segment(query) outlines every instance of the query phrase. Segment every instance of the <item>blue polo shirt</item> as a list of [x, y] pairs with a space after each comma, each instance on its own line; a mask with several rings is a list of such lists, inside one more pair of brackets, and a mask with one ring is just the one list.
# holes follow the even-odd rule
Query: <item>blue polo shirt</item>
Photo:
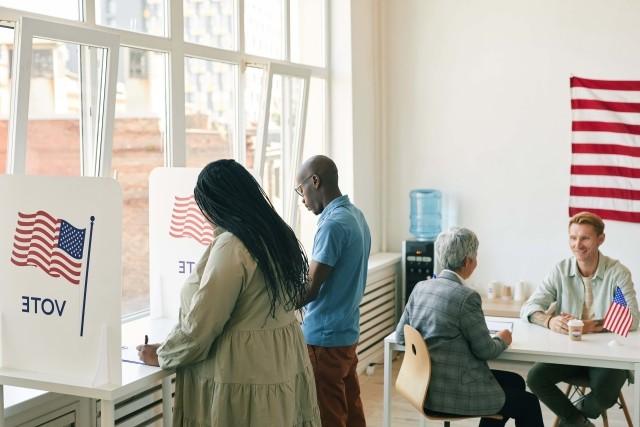
[[334, 347], [349, 346], [357, 343], [359, 335], [359, 305], [363, 295], [366, 282], [368, 261], [371, 244], [371, 238], [369, 228], [362, 212], [350, 202], [346, 194], [331, 201], [324, 209], [318, 220], [318, 228], [314, 240], [312, 259], [316, 262], [331, 266], [333, 270], [326, 282], [321, 287], [317, 298], [307, 305], [302, 327], [307, 344], [325, 347]]

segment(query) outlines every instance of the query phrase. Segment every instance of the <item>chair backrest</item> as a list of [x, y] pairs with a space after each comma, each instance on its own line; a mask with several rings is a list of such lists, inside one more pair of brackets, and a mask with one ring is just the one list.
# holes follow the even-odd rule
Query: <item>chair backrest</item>
[[419, 332], [409, 325], [404, 325], [405, 349], [404, 358], [395, 384], [397, 392], [404, 397], [418, 410], [424, 414], [424, 403], [426, 399], [431, 370], [431, 362], [427, 346], [423, 338]]

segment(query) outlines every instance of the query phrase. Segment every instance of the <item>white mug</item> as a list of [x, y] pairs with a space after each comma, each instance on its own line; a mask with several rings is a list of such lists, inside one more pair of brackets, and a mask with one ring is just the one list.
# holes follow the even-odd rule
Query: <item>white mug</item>
[[517, 282], [514, 288], [514, 292], [513, 299], [516, 301], [524, 301], [526, 298], [526, 284], [524, 281], [521, 281]]

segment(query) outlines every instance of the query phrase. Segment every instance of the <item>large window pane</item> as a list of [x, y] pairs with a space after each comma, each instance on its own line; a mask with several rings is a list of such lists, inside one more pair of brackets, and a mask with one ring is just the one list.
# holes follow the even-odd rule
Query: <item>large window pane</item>
[[13, 49], [14, 30], [0, 27], [0, 174], [5, 173], [6, 167], [6, 160], [8, 136], [8, 122], [10, 111], [10, 94], [11, 90], [10, 71], [10, 53]]
[[166, 36], [166, 21], [165, 0], [97, 0], [96, 5], [97, 23], [106, 26], [143, 33], [162, 36]]
[[236, 66], [219, 62], [191, 58], [187, 58], [185, 62], [185, 95], [187, 166], [200, 167], [214, 160], [222, 158], [234, 158], [233, 146], [236, 123], [235, 116], [236, 82]]
[[325, 15], [324, 6], [325, 0], [290, 0], [290, 39], [291, 61], [294, 62], [318, 66], [324, 66], [325, 47], [324, 42]]
[[[307, 115], [303, 154], [302, 160], [303, 162], [313, 155], [324, 154], [325, 126], [325, 80], [311, 77]], [[298, 203], [300, 207], [300, 213], [298, 217], [300, 221], [299, 234], [300, 239], [308, 254], [312, 251], [313, 240], [317, 221], [317, 217], [311, 213], [307, 211], [302, 202], [302, 198], [298, 198]]]
[[[148, 221], [148, 178], [152, 169], [163, 165], [163, 149], [165, 137], [166, 109], [166, 55], [158, 53], [121, 47], [114, 131], [112, 166], [123, 191], [123, 300], [122, 311], [124, 316], [149, 307]], [[146, 64], [141, 72], [140, 63]]]
[[273, 58], [279, 59], [283, 58], [283, 4], [282, 0], [245, 0], [244, 4], [245, 28], [245, 48], [248, 53]]
[[183, 6], [184, 14], [184, 37], [186, 41], [219, 48], [228, 49], [236, 49], [236, 32], [235, 25], [236, 19], [235, 0], [184, 0]]
[[0, 6], [10, 8], [33, 12], [45, 15], [69, 19], [72, 20], [77, 20], [80, 18], [79, 9], [79, 0], [57, 0], [53, 1], [49, 0], [0, 0]]
[[289, 192], [293, 185], [294, 164], [296, 160], [294, 157], [295, 153], [293, 149], [300, 131], [301, 123], [300, 116], [304, 85], [304, 80], [296, 77], [277, 75], [273, 75], [268, 125], [267, 129], [266, 146], [264, 152], [264, 167], [262, 175], [262, 185], [279, 214], [288, 221], [289, 217], [285, 206], [289, 205], [293, 195]]
[[258, 117], [260, 113], [260, 107], [262, 92], [264, 73], [263, 69], [251, 67], [247, 67], [244, 76], [245, 80], [244, 99], [244, 105], [246, 153], [246, 167], [250, 169], [254, 168], [254, 164], [256, 141], [256, 137], [258, 121]]
[[76, 44], [63, 43], [34, 37], [31, 72], [29, 107], [29, 117], [27, 129], [26, 173], [32, 175], [81, 175], [80, 137], [81, 101], [81, 86], [79, 68], [79, 55], [80, 47]]

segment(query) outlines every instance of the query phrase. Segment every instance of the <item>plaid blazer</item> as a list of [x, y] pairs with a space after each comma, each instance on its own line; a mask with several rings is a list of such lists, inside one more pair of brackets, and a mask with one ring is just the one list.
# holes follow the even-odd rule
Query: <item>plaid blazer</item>
[[463, 415], [488, 415], [495, 414], [504, 406], [505, 394], [490, 370], [486, 361], [495, 358], [508, 347], [501, 339], [491, 337], [487, 327], [481, 305], [481, 298], [477, 292], [463, 285], [457, 275], [444, 270], [438, 278], [418, 283], [411, 294], [408, 302], [396, 329], [397, 342], [404, 343], [403, 325], [409, 324], [420, 332], [426, 341], [430, 353], [432, 369], [425, 408], [430, 411]]

